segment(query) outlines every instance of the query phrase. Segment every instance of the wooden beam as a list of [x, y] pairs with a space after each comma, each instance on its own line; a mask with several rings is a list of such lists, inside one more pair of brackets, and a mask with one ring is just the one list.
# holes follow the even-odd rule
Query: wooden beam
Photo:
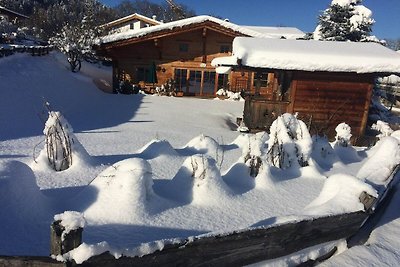
[[202, 63], [207, 63], [207, 55], [206, 51], [207, 45], [207, 28], [205, 28], [207, 27], [203, 28], [202, 35], [202, 55], [203, 53], [202, 59]]
[[367, 91], [366, 98], [365, 102], [363, 115], [361, 123], [361, 129], [359, 133], [357, 134], [360, 136], [364, 134], [368, 119], [369, 108], [372, 96], [373, 89], [374, 85], [373, 83], [370, 83]]

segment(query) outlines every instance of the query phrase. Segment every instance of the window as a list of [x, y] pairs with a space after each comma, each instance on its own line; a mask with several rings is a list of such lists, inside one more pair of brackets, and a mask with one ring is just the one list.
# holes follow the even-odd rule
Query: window
[[132, 30], [134, 29], [134, 23], [130, 23], [129, 26], [131, 31]]
[[138, 83], [142, 81], [146, 83], [157, 83], [157, 77], [155, 71], [150, 67], [138, 67], [136, 71], [136, 77], [135, 82]]
[[187, 70], [185, 69], [175, 69], [174, 77], [176, 85], [176, 89], [180, 91], [186, 90], [187, 84]]
[[268, 82], [268, 72], [264, 72], [260, 73], [254, 73], [254, 77], [253, 84], [254, 87], [257, 87], [257, 81], [258, 79], [260, 83], [260, 87], [267, 87], [269, 83]]
[[202, 72], [200, 71], [194, 70], [190, 70], [189, 75], [188, 88], [190, 93], [200, 93], [201, 83], [202, 76]]
[[229, 74], [218, 74], [218, 88], [216, 89], [229, 89]]
[[203, 78], [203, 94], [214, 94], [216, 72], [212, 71], [204, 71]]
[[231, 46], [229, 45], [221, 45], [220, 48], [220, 53], [227, 53], [231, 52]]
[[188, 52], [189, 50], [189, 44], [187, 43], [180, 43], [179, 46], [179, 52]]

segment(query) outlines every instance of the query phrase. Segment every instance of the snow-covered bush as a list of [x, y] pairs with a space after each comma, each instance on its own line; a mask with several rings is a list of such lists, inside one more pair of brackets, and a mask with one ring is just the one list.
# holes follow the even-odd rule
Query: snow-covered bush
[[216, 93], [217, 96], [223, 96], [230, 100], [239, 101], [244, 101], [244, 100], [241, 96], [240, 92], [234, 92], [221, 88]]
[[380, 139], [384, 137], [390, 136], [393, 132], [393, 131], [387, 122], [384, 122], [380, 120], [379, 119], [376, 123], [371, 126], [371, 128], [380, 132], [380, 134], [376, 136]]
[[265, 164], [266, 166], [265, 159], [264, 161], [266, 152], [265, 149], [265, 144], [269, 137], [267, 133], [261, 132], [254, 135], [247, 135], [248, 139], [248, 144], [243, 146], [242, 157], [243, 161], [249, 168], [251, 177], [256, 177], [259, 173]]
[[285, 113], [277, 118], [272, 124], [270, 128], [270, 137], [268, 144], [267, 160], [272, 165], [284, 169], [297, 165], [303, 166], [307, 166], [312, 149], [312, 140], [309, 132], [304, 122], [297, 119], [295, 115]]
[[351, 145], [350, 142], [351, 136], [352, 136], [351, 132], [351, 128], [348, 124], [344, 123], [340, 123], [335, 129], [336, 133], [335, 140], [335, 146], [337, 146], [346, 147]]
[[[108, 223], [134, 223], [137, 218], [148, 214], [153, 206], [153, 199], [160, 202], [153, 190], [152, 168], [147, 161], [139, 158], [131, 158], [116, 163], [109, 167], [96, 177], [84, 191], [79, 195], [79, 201], [85, 203], [87, 202], [91, 204], [84, 212], [85, 217], [89, 222], [92, 221]], [[96, 201], [90, 201], [92, 197], [95, 197]], [[92, 195], [95, 191], [95, 196]]]
[[60, 112], [49, 111], [49, 115], [48, 119], [45, 124], [45, 127], [43, 132], [46, 138], [45, 147], [47, 154], [48, 160], [53, 169], [57, 171], [62, 171], [68, 169], [72, 164], [72, 150], [71, 148], [74, 141], [72, 137], [73, 129], [67, 121]]
[[185, 149], [191, 150], [193, 153], [198, 154], [196, 153], [206, 154], [211, 157], [213, 157], [220, 166], [222, 165], [224, 158], [224, 150], [216, 140], [210, 137], [203, 134], [202, 134], [190, 140], [187, 144], [186, 143]]

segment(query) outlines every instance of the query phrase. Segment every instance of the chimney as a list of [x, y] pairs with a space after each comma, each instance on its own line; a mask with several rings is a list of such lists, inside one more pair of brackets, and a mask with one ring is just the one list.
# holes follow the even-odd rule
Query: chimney
[[154, 20], [156, 20], [157, 16], [155, 15], [153, 15], [152, 18]]

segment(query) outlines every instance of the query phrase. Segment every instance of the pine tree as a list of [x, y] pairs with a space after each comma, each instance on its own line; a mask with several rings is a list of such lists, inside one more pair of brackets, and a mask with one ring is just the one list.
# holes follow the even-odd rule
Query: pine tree
[[333, 41], [352, 41], [356, 42], [371, 41], [378, 41], [375, 37], [371, 36], [372, 28], [374, 21], [372, 18], [372, 12], [361, 4], [361, 0], [353, 0], [337, 2], [338, 1], [333, 0], [329, 8], [323, 11], [319, 18], [319, 23], [315, 32], [314, 33], [314, 39]]

